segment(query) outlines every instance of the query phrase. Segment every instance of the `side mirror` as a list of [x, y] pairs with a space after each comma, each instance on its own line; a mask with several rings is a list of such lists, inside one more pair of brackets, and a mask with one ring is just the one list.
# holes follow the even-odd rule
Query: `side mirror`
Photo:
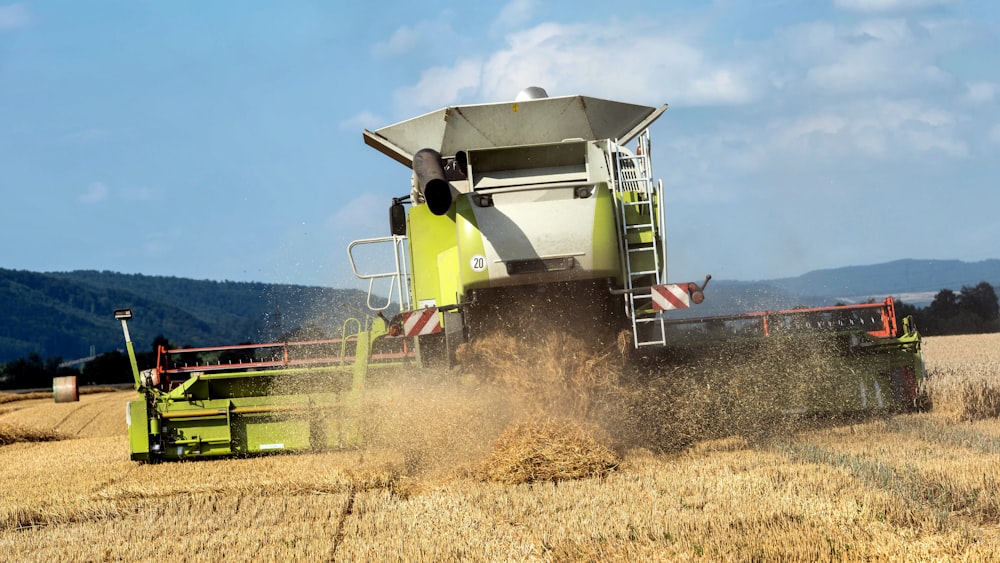
[[391, 234], [397, 236], [401, 236], [406, 234], [406, 215], [404, 205], [398, 202], [391, 205], [389, 211], [389, 221]]

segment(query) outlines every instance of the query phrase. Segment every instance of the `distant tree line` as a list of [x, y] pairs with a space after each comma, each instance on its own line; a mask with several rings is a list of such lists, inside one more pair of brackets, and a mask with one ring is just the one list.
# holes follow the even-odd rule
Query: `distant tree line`
[[[77, 375], [78, 386], [130, 383], [135, 382], [127, 353], [115, 350], [97, 356], [84, 364], [82, 368], [59, 366], [64, 362], [61, 356], [55, 356], [45, 359], [36, 353], [0, 365], [0, 390], [50, 388], [54, 377]], [[220, 352], [203, 354], [194, 352], [178, 354], [173, 360], [194, 365], [207, 362], [236, 363], [262, 359], [256, 349], [228, 350]], [[177, 350], [191, 347], [174, 345], [164, 335], [158, 335], [147, 352], [135, 351], [139, 371], [156, 367], [158, 349]], [[318, 325], [312, 324], [283, 333], [277, 341], [282, 342], [302, 340], [315, 340], [329, 338], [327, 332]]]
[[155, 334], [177, 335], [193, 347], [250, 340], [259, 341], [273, 340], [291, 328], [313, 322], [320, 323], [332, 333], [338, 331], [348, 317], [364, 318], [368, 312], [366, 291], [265, 283], [198, 280], [169, 277], [89, 271], [45, 273], [0, 268], [0, 365], [22, 358], [27, 362], [31, 353], [40, 355], [31, 364], [48, 363], [56, 355], [68, 360], [91, 355], [91, 350], [104, 351], [121, 348], [122, 333], [111, 312], [124, 306], [133, 309], [134, 317], [130, 324], [131, 333], [145, 342]]
[[[957, 293], [950, 289], [939, 290], [930, 306], [921, 308], [902, 302], [896, 302], [897, 319], [901, 322], [904, 317], [912, 315], [921, 334], [930, 336], [941, 335], [984, 333], [1000, 331], [1000, 303], [993, 287], [985, 281], [971, 287], [965, 286]], [[79, 385], [93, 385], [127, 383], [134, 382], [127, 354], [116, 350], [100, 355], [86, 363], [80, 368], [62, 366], [63, 357], [55, 356], [43, 359], [37, 352], [0, 365], [0, 389], [26, 389], [51, 387], [53, 377], [77, 375]], [[136, 353], [138, 368], [142, 370], [155, 367], [157, 359], [156, 351], [160, 345], [170, 350], [179, 348], [159, 334], [153, 341], [149, 351]], [[278, 341], [325, 338], [326, 334], [319, 326], [307, 326], [283, 334]], [[230, 352], [222, 355], [217, 360], [239, 362], [248, 352]], [[200, 358], [189, 358], [194, 362]]]
[[[51, 387], [53, 378], [74, 375], [78, 377], [78, 386], [129, 383], [134, 382], [129, 359], [126, 353], [116, 350], [98, 356], [84, 364], [82, 368], [59, 366], [64, 362], [61, 356], [55, 356], [44, 359], [37, 353], [31, 353], [25, 358], [20, 358], [0, 365], [0, 389], [31, 389]], [[136, 351], [137, 364], [140, 370], [153, 368], [156, 364], [156, 351], [161, 345], [167, 348], [176, 348], [164, 336], [159, 335], [154, 340], [150, 351], [142, 352]]]
[[943, 289], [938, 292], [931, 304], [923, 308], [897, 301], [896, 308], [897, 318], [901, 319], [908, 315], [912, 315], [921, 334], [930, 336], [939, 335], [970, 334], [994, 332], [1000, 331], [1000, 303], [993, 287], [985, 281], [971, 287], [964, 285], [957, 294], [952, 289]]

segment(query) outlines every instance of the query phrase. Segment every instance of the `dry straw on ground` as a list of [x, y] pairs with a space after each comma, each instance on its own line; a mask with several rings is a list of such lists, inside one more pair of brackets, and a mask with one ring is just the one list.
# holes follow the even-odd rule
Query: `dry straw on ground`
[[[0, 404], [40, 399], [53, 399], [53, 392], [49, 391], [34, 391], [23, 393], [0, 392]], [[110, 393], [122, 390], [123, 386], [86, 386], [79, 389], [79, 394], [82, 395], [104, 393]]]
[[480, 465], [477, 473], [482, 479], [512, 484], [540, 481], [560, 481], [592, 477], [603, 477], [619, 466], [620, 460], [614, 452], [597, 441], [593, 436], [599, 432], [568, 419], [543, 418], [519, 423], [508, 428], [495, 442], [491, 453]]
[[595, 436], [606, 435], [591, 423], [586, 423], [604, 401], [618, 390], [622, 367], [622, 354], [617, 346], [605, 346], [564, 331], [551, 329], [538, 332], [531, 343], [507, 334], [494, 334], [465, 345], [459, 350], [459, 358], [466, 370], [485, 386], [501, 394], [527, 416], [506, 429], [493, 444], [493, 449], [473, 472], [482, 479], [511, 484], [541, 481], [560, 481], [605, 475], [620, 464], [617, 455], [608, 447], [599, 443]]
[[21, 442], [39, 442], [60, 440], [66, 438], [66, 436], [51, 429], [45, 428], [33, 428], [20, 425], [0, 424], [0, 446]]
[[52, 398], [52, 392], [10, 393], [4, 393], [0, 392], [0, 404], [2, 404], [30, 400]]

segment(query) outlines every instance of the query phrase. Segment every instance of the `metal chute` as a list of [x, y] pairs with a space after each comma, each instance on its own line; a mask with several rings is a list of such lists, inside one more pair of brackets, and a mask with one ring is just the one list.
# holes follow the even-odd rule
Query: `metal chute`
[[625, 103], [584, 96], [567, 96], [520, 101], [447, 107], [374, 131], [364, 131], [365, 143], [404, 165], [410, 166], [416, 153], [421, 149], [430, 148], [447, 157], [452, 157], [461, 151], [559, 142], [569, 139], [594, 140], [617, 139], [624, 144], [644, 130], [664, 112], [667, 106], [653, 107]]

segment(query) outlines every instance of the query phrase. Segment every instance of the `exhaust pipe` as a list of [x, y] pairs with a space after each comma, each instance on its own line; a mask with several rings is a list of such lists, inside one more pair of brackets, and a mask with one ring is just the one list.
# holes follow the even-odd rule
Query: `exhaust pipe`
[[440, 154], [433, 149], [425, 148], [417, 152], [413, 158], [413, 169], [417, 179], [417, 189], [424, 198], [430, 211], [435, 215], [441, 216], [446, 214], [452, 206], [453, 198], [450, 186], [446, 178], [443, 164]]

